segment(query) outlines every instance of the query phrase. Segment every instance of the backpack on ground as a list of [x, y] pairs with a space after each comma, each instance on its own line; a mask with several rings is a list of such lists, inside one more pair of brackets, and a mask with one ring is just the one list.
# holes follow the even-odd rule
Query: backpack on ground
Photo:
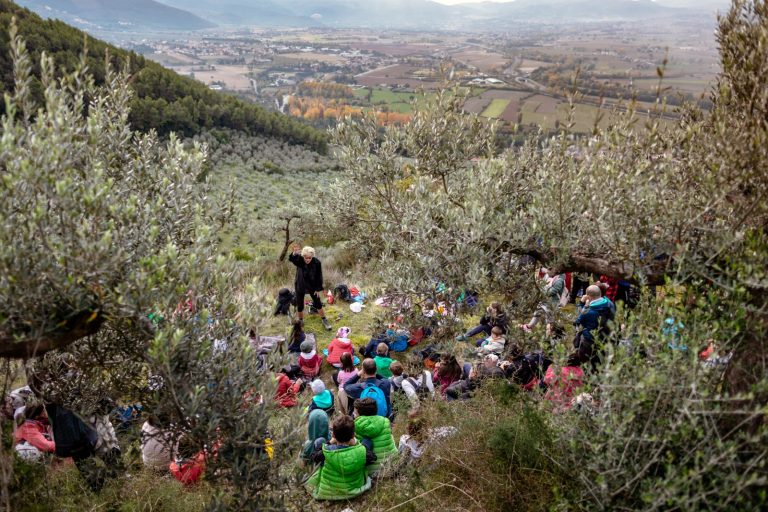
[[367, 382], [360, 396], [360, 399], [371, 398], [377, 403], [377, 415], [387, 417], [387, 407], [386, 398], [384, 392], [377, 386], [373, 383]]
[[409, 334], [407, 331], [399, 330], [394, 332], [388, 336], [388, 344], [390, 351], [395, 352], [403, 352], [408, 348], [409, 344]]
[[274, 315], [288, 315], [290, 311], [290, 308], [295, 299], [294, 293], [288, 288], [283, 288], [278, 292], [278, 296], [275, 310]]
[[334, 297], [340, 300], [347, 302], [353, 302], [353, 298], [349, 288], [346, 284], [338, 284], [334, 289], [333, 293]]

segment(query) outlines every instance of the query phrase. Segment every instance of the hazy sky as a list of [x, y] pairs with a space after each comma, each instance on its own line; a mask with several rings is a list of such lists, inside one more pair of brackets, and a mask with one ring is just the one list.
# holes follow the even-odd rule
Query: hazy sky
[[503, 2], [514, 1], [512, 0], [432, 0], [440, 3], [450, 5], [454, 4], [463, 3], [476, 3], [486, 1], [499, 2]]

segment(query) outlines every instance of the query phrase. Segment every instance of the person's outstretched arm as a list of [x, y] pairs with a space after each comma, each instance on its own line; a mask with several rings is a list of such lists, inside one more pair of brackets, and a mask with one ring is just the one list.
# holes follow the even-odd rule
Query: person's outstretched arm
[[288, 260], [296, 266], [299, 267], [303, 264], [303, 259], [301, 255], [301, 249], [296, 243], [292, 247], [292, 252], [288, 255]]

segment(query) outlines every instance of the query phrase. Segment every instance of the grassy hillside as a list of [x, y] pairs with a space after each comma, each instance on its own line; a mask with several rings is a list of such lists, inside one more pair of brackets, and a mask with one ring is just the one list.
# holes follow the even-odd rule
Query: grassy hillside
[[[134, 53], [125, 51], [88, 36], [84, 33], [60, 21], [46, 20], [8, 0], [0, 0], [0, 27], [9, 27], [12, 17], [16, 17], [20, 35], [24, 38], [38, 72], [39, 55], [44, 52], [52, 56], [57, 66], [72, 69], [77, 63], [85, 41], [87, 41], [89, 67], [98, 84], [103, 81], [105, 74], [105, 54], [108, 50], [113, 65], [120, 67], [129, 59], [133, 87], [136, 95], [133, 101], [130, 121], [134, 128], [144, 132], [154, 128], [161, 136], [174, 131], [190, 137], [207, 128], [230, 128], [250, 134], [277, 138], [291, 143], [306, 145], [320, 152], [326, 151], [326, 135], [297, 121], [230, 96], [209, 90], [205, 85], [175, 73]], [[9, 36], [6, 29], [0, 32], [0, 94], [13, 90], [12, 64], [9, 52]], [[37, 97], [43, 97], [40, 83], [36, 81], [33, 88]], [[2, 104], [0, 114], [5, 111]]]
[[31, 9], [45, 17], [57, 18], [76, 25], [81, 24], [85, 20], [84, 25], [95, 23], [104, 28], [125, 29], [126, 26], [147, 28], [159, 30], [194, 30], [214, 27], [214, 24], [187, 11], [175, 8], [153, 0], [125, 0], [121, 1], [109, 0], [17, 0], [18, 4]]

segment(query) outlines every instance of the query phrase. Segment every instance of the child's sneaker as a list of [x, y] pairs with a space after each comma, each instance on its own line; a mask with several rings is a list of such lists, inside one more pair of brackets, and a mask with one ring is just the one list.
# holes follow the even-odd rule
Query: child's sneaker
[[467, 338], [465, 334], [461, 334], [455, 337], [456, 341], [467, 341]]

